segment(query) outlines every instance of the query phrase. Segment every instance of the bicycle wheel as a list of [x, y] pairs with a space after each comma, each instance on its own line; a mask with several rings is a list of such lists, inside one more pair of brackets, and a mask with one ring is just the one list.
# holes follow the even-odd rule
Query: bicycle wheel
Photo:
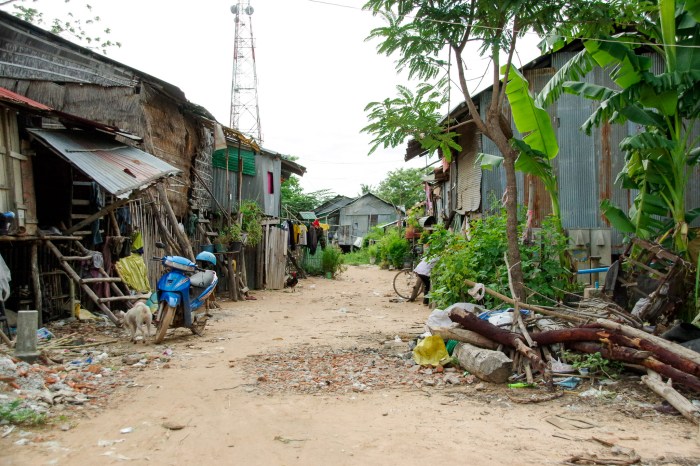
[[422, 291], [422, 283], [419, 277], [410, 269], [403, 269], [396, 274], [393, 281], [393, 287], [395, 291], [401, 298], [410, 299], [415, 286], [418, 284]]

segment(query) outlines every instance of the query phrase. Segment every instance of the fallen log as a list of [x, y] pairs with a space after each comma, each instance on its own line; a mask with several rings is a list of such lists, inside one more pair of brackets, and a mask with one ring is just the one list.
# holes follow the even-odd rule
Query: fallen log
[[648, 375], [641, 376], [641, 380], [654, 392], [666, 400], [687, 419], [697, 425], [700, 424], [700, 410], [672, 387], [670, 383], [664, 383], [660, 375], [652, 370], [648, 370]]
[[654, 358], [651, 352], [638, 350], [631, 348], [614, 345], [605, 345], [597, 343], [585, 342], [574, 342], [566, 346], [572, 349], [589, 354], [599, 352], [603, 358], [641, 365], [658, 373], [689, 389], [700, 392], [700, 379], [692, 375], [679, 370]]
[[652, 352], [655, 358], [662, 362], [671, 366], [679, 370], [700, 378], [700, 364], [685, 358], [668, 349], [648, 340], [641, 338], [632, 338], [622, 334], [611, 333], [609, 340], [618, 345], [630, 347]]
[[530, 348], [525, 343], [522, 335], [502, 329], [486, 321], [479, 318], [463, 309], [455, 308], [449, 314], [450, 319], [454, 322], [461, 324], [465, 329], [473, 331], [481, 335], [498, 343], [514, 348], [528, 358], [531, 362], [533, 368], [538, 371], [543, 372], [546, 366], [540, 357]]
[[427, 326], [431, 334], [440, 336], [445, 340], [454, 340], [460, 342], [472, 344], [472, 345], [493, 350], [498, 347], [499, 344], [475, 332], [459, 328], [441, 327], [437, 327]]
[[641, 338], [653, 343], [685, 359], [692, 361], [697, 364], [700, 364], [700, 353], [693, 351], [678, 344], [629, 326], [604, 319], [597, 319], [596, 322], [599, 326], [607, 329], [616, 331], [631, 338]]
[[681, 371], [700, 378], [700, 365], [679, 355], [665, 347], [644, 338], [634, 338], [602, 328], [577, 327], [541, 332], [532, 334], [533, 340], [540, 346], [550, 345], [558, 343], [575, 342], [599, 342], [605, 344], [611, 342], [623, 347], [633, 348], [652, 353], [656, 359]]
[[609, 337], [611, 332], [600, 328], [587, 328], [575, 327], [570, 328], [546, 331], [532, 334], [532, 339], [540, 346], [550, 345], [559, 343], [570, 342], [580, 342], [591, 341], [596, 342]]
[[455, 347], [453, 353], [453, 357], [457, 358], [461, 367], [475, 375], [480, 379], [488, 382], [499, 383], [505, 383], [512, 372], [512, 360], [501, 352], [477, 347], [468, 343], [458, 343]]

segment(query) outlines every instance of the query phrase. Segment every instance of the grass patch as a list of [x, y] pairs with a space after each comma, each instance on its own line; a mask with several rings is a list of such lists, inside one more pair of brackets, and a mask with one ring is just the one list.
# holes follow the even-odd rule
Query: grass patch
[[370, 263], [368, 250], [367, 248], [363, 248], [352, 252], [343, 254], [344, 262], [347, 265], [362, 265]]
[[39, 413], [29, 408], [22, 407], [22, 400], [15, 400], [8, 403], [0, 403], [0, 421], [6, 421], [11, 424], [29, 426], [42, 425], [46, 423], [47, 418], [46, 414]]

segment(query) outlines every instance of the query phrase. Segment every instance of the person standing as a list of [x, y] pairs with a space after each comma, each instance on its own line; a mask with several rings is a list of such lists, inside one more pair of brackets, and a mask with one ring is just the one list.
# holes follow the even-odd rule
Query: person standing
[[414, 301], [419, 293], [422, 284], [424, 295], [423, 300], [423, 304], [426, 305], [429, 303], [428, 294], [430, 290], [430, 277], [431, 271], [435, 264], [438, 258], [436, 257], [429, 260], [422, 259], [416, 267], [415, 266], [414, 273], [421, 279], [416, 284], [413, 289], [411, 297], [408, 301]]

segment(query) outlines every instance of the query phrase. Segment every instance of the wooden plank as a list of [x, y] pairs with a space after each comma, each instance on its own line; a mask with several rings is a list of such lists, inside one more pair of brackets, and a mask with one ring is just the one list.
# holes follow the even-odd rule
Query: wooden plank
[[100, 302], [103, 303], [107, 302], [124, 301], [135, 301], [139, 299], [143, 299], [139, 295], [136, 295], [132, 296], [115, 296], [103, 298], [99, 298]]
[[126, 204], [131, 201], [128, 199], [121, 199], [107, 206], [89, 217], [74, 225], [64, 232], [65, 234], [70, 235], [78, 231], [85, 226], [102, 217], [112, 211]]
[[122, 282], [121, 278], [117, 277], [97, 277], [95, 278], [85, 278], [81, 279], [81, 283], [89, 284], [94, 283], [103, 283], [112, 282], [116, 283], [118, 282]]
[[119, 325], [119, 321], [107, 306], [100, 302], [100, 299], [89, 286], [81, 282], [81, 278], [66, 261], [62, 260], [62, 254], [60, 251], [51, 241], [47, 240], [45, 244], [58, 259], [61, 265], [75, 283], [79, 284], [84, 293], [97, 305], [99, 309], [107, 315], [113, 323]]
[[91, 255], [87, 255], [89, 256], [63, 256], [63, 260], [70, 261], [85, 261], [92, 260], [93, 256]]

